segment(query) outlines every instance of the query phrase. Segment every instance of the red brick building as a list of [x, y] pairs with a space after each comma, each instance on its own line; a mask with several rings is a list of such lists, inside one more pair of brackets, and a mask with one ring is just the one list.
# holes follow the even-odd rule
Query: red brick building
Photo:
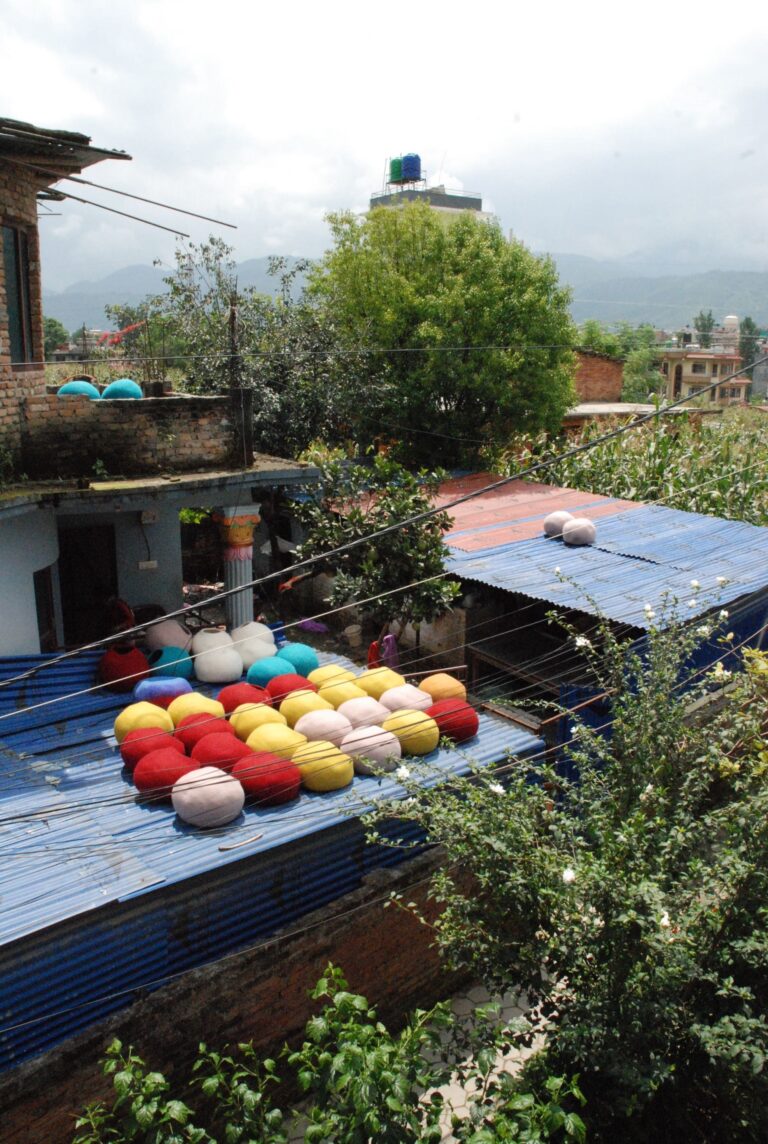
[[577, 364], [574, 383], [580, 403], [601, 402], [620, 402], [623, 380], [623, 360], [588, 348], [576, 350]]

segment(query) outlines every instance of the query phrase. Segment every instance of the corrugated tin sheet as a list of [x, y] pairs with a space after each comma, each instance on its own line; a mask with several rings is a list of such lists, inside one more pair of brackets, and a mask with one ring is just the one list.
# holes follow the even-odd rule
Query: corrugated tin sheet
[[[677, 600], [675, 613], [690, 619], [748, 596], [768, 590], [768, 528], [655, 506], [640, 506], [604, 517], [597, 522], [597, 543], [589, 547], [569, 547], [540, 533], [537, 537], [466, 553], [455, 548], [450, 535], [447, 540], [452, 552], [447, 564], [453, 573], [465, 580], [473, 580], [557, 605], [644, 629], [650, 626], [643, 607], [649, 602], [660, 617], [667, 602]], [[691, 588], [692, 579], [702, 584], [701, 590]], [[718, 585], [717, 577], [726, 577], [726, 585]]]
[[[402, 861], [409, 851], [364, 845], [359, 816], [378, 800], [403, 793], [391, 778], [356, 777], [349, 789], [320, 795], [303, 793], [297, 803], [266, 810], [248, 809], [235, 822], [220, 830], [198, 831], [179, 822], [170, 808], [139, 803], [124, 776], [111, 732], [114, 717], [127, 701], [100, 691], [30, 710], [24, 709], [92, 686], [99, 653], [88, 653], [0, 690], [0, 861], [4, 870], [0, 895], [0, 1069], [43, 1051], [133, 999], [134, 991], [268, 937], [309, 911], [330, 903], [355, 887], [370, 868]], [[438, 750], [426, 759], [435, 772], [424, 781], [439, 781], [440, 774], [467, 773], [471, 762], [487, 765], [513, 754], [531, 754], [544, 748], [542, 742], [505, 721], [483, 715], [478, 737], [460, 750]], [[0, 660], [0, 680], [9, 678], [46, 657]], [[324, 656], [323, 660], [353, 667], [347, 659]], [[220, 845], [243, 841], [237, 850], [221, 851]]]

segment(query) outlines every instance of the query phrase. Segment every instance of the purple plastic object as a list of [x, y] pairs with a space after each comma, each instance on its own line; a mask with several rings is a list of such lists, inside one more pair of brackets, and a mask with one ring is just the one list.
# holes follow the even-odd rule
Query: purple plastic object
[[310, 619], [306, 619], [299, 622], [297, 625], [300, 629], [307, 631], [318, 633], [327, 633], [329, 630], [328, 626], [323, 623], [322, 622]]
[[384, 666], [396, 671], [399, 666], [399, 655], [395, 635], [389, 634], [384, 637], [381, 643], [380, 657], [383, 666]]

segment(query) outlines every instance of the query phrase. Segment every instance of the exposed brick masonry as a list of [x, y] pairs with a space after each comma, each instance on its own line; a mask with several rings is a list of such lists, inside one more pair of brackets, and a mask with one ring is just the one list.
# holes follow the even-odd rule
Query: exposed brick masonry
[[621, 400], [623, 376], [623, 362], [619, 359], [592, 351], [579, 350], [576, 354], [578, 360], [574, 382], [577, 394], [580, 402], [617, 402]]

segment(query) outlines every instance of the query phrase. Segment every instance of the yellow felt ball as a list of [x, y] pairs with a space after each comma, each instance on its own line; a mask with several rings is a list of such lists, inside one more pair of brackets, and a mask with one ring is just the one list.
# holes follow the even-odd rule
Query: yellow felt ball
[[238, 738], [245, 742], [257, 728], [268, 723], [276, 723], [284, 726], [288, 723], [284, 716], [267, 704], [247, 703], [238, 706], [230, 715], [230, 722]]
[[467, 693], [464, 684], [456, 678], [446, 673], [438, 673], [425, 677], [419, 684], [419, 689], [427, 693], [432, 699], [434, 703], [444, 699], [455, 698], [466, 700]]
[[167, 731], [173, 731], [174, 725], [171, 717], [167, 711], [153, 703], [141, 701], [130, 705], [123, 710], [117, 717], [114, 724], [114, 733], [118, 743], [121, 743], [130, 730], [148, 728], [160, 728]]
[[354, 766], [351, 758], [329, 741], [317, 740], [300, 747], [293, 756], [292, 762], [299, 767], [303, 784], [309, 791], [324, 792], [343, 788], [351, 783], [354, 773]]
[[284, 716], [288, 724], [293, 727], [302, 716], [312, 711], [333, 710], [332, 705], [314, 691], [299, 689], [289, 693], [281, 703], [279, 708], [280, 714]]
[[425, 755], [437, 748], [439, 742], [440, 732], [436, 721], [421, 711], [406, 708], [398, 710], [382, 723], [382, 728], [397, 735], [404, 755]]
[[179, 696], [171, 702], [167, 710], [175, 727], [179, 724], [182, 719], [189, 715], [202, 713], [217, 717], [225, 717], [225, 709], [219, 701], [211, 699], [201, 693], [189, 692]]
[[348, 682], [354, 682], [357, 678], [352, 672], [338, 665], [331, 664], [319, 667], [310, 672], [308, 676], [308, 680], [319, 688], [329, 685], [333, 685]]
[[342, 703], [352, 699], [366, 698], [366, 692], [352, 682], [344, 682], [333, 685], [322, 685], [320, 689], [321, 696], [335, 708], [338, 708]]
[[256, 751], [265, 751], [289, 760], [300, 747], [307, 743], [306, 737], [282, 723], [265, 723], [254, 731], [247, 739], [247, 746]]
[[366, 694], [378, 700], [385, 691], [405, 683], [404, 677], [385, 666], [368, 670], [357, 676], [355, 681], [356, 685], [363, 689]]

